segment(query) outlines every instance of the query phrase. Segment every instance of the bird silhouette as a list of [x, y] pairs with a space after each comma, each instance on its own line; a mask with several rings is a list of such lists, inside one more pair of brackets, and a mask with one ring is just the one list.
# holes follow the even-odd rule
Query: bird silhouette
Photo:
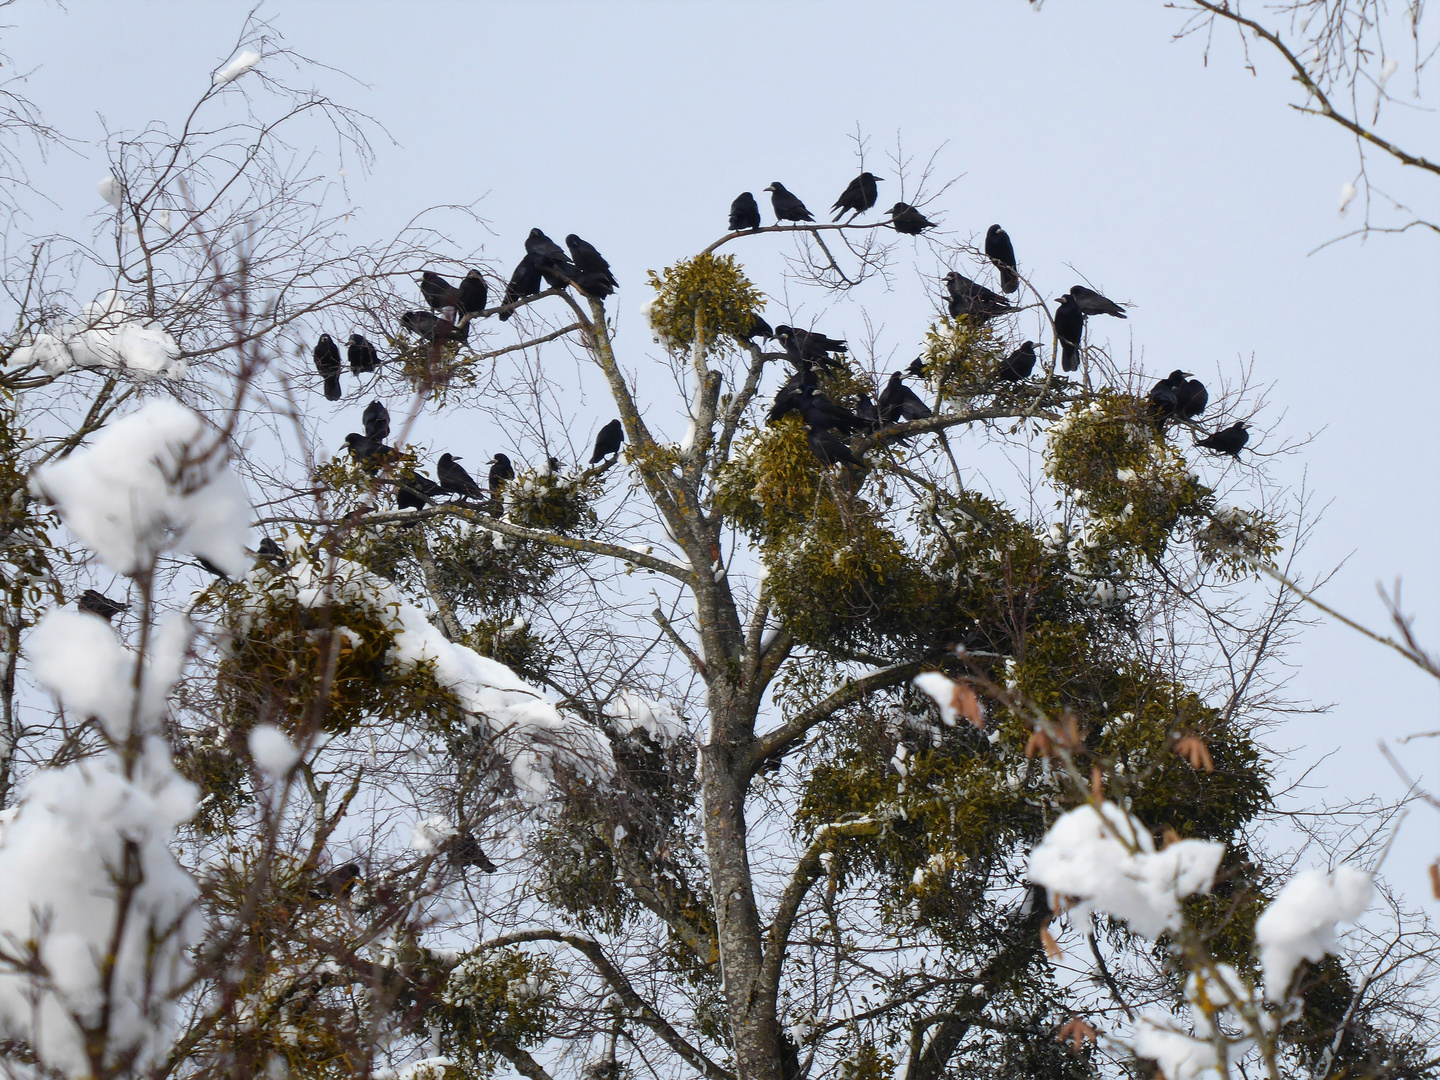
[[441, 455], [437, 463], [436, 474], [442, 492], [479, 500], [485, 495], [466, 470], [458, 464], [459, 458], [446, 453]]
[[400, 478], [397, 490], [397, 505], [399, 509], [421, 509], [436, 496], [443, 492], [441, 486], [422, 473], [412, 470], [407, 472]]
[[802, 330], [783, 324], [774, 327], [775, 337], [786, 351], [788, 361], [800, 369], [808, 362], [814, 363], [828, 371], [834, 365], [830, 353], [848, 351], [847, 341], [839, 339], [833, 339], [820, 332]]
[[841, 464], [863, 467], [863, 461], [857, 457], [845, 442], [828, 430], [822, 429], [818, 430], [811, 428], [807, 434], [807, 442], [813, 454], [826, 466]]
[[358, 375], [370, 373], [376, 370], [379, 365], [378, 355], [374, 346], [365, 337], [358, 333], [352, 333], [347, 342], [347, 358], [353, 375]]
[[1249, 437], [1246, 422], [1240, 421], [1205, 438], [1197, 441], [1196, 445], [1237, 458], [1242, 448], [1247, 444]]
[[[528, 253], [516, 267], [507, 286], [501, 306], [509, 305], [537, 294], [541, 291], [542, 277], [539, 259]], [[499, 312], [499, 320], [506, 321], [514, 314], [515, 308]]]
[[856, 414], [832, 401], [810, 385], [802, 385], [795, 405], [808, 427], [814, 430], [836, 429], [851, 434], [863, 428], [864, 424]]
[[378, 400], [374, 400], [365, 408], [362, 419], [366, 438], [376, 441], [382, 441], [390, 435], [390, 417], [387, 408]]
[[811, 222], [815, 220], [801, 200], [786, 189], [782, 183], [776, 181], [764, 189], [772, 194], [772, 205], [777, 221]]
[[488, 486], [492, 495], [496, 494], [504, 483], [514, 478], [515, 472], [510, 459], [503, 453], [496, 453], [489, 463]]
[[935, 223], [926, 218], [921, 212], [914, 207], [898, 201], [888, 212], [891, 219], [890, 223], [897, 233], [905, 235], [920, 235], [927, 229], [934, 227]]
[[1012, 242], [1007, 232], [998, 224], [992, 224], [988, 229], [985, 241], [985, 253], [1001, 273], [1001, 290], [1006, 293], [1018, 292], [1019, 281], [1016, 269], [1016, 260]]
[[1007, 299], [952, 270], [944, 277], [949, 298], [948, 307], [949, 314], [954, 318], [965, 316], [973, 322], [983, 323], [1012, 309]]
[[419, 284], [422, 296], [432, 310], [437, 311], [447, 307], [459, 308], [460, 304], [459, 293], [455, 286], [439, 274], [427, 270], [422, 272]]
[[1062, 347], [1062, 367], [1064, 371], [1073, 371], [1079, 367], [1079, 346], [1083, 337], [1086, 315], [1072, 296], [1068, 294], [1056, 300], [1058, 305], [1053, 318], [1054, 331], [1056, 339]]
[[1000, 363], [996, 370], [996, 377], [1004, 381], [1019, 382], [1029, 377], [1037, 363], [1036, 342], [1027, 340]]
[[745, 340], [751, 341], [757, 336], [769, 339], [775, 338], [775, 331], [764, 318], [757, 314], [751, 314], [749, 320], [747, 331], [740, 336]]
[[488, 286], [480, 272], [472, 268], [466, 274], [457, 289], [458, 306], [462, 313], [475, 317], [483, 315], [488, 299]]
[[869, 210], [875, 205], [878, 195], [877, 185], [882, 179], [869, 172], [863, 172], [848, 184], [831, 209], [837, 211], [832, 221], [838, 221], [845, 213], [853, 211], [857, 215]]
[[806, 363], [801, 370], [790, 376], [777, 392], [767, 415], [767, 423], [774, 424], [787, 414], [797, 408], [803, 390], [808, 387], [812, 389], [816, 386], [817, 376], [812, 366]]
[[862, 393], [859, 397], [855, 409], [855, 414], [861, 423], [863, 430], [870, 433], [879, 429], [881, 422], [877, 407], [868, 394]]
[[263, 536], [257, 548], [257, 557], [263, 559], [284, 559], [285, 553], [282, 547], [272, 538], [268, 536]]
[[76, 602], [78, 609], [98, 616], [109, 622], [115, 615], [128, 609], [129, 605], [112, 600], [93, 589], [85, 589]]
[[428, 341], [433, 342], [443, 340], [462, 342], [469, 338], [469, 324], [460, 327], [450, 319], [441, 317], [429, 311], [411, 311], [401, 316], [402, 326]]
[[1127, 318], [1125, 310], [1119, 305], [1097, 292], [1081, 285], [1074, 285], [1069, 294], [1085, 315], [1108, 315], [1123, 319]]
[[923, 419], [933, 415], [931, 409], [904, 383], [905, 373], [897, 371], [892, 374], [880, 394], [878, 401], [878, 408], [881, 422], [888, 425], [906, 421]]
[[624, 439], [623, 425], [619, 419], [614, 419], [601, 428], [596, 438], [590, 464], [595, 464], [607, 457], [618, 452]]
[[734, 231], [754, 230], [760, 228], [761, 220], [759, 207], [752, 192], [746, 191], [737, 196], [732, 202], [729, 215], [729, 230]]
[[542, 231], [538, 228], [532, 228], [525, 242], [526, 252], [539, 260], [561, 263], [566, 263], [570, 261], [565, 251]]
[[324, 396], [331, 401], [339, 400], [342, 395], [340, 375], [341, 369], [341, 360], [338, 347], [328, 333], [322, 333], [312, 351], [312, 356], [316, 370], [322, 376]]
[[566, 236], [566, 243], [577, 272], [577, 285], [589, 295], [602, 298], [610, 295], [619, 286], [606, 259], [589, 243], [572, 233]]

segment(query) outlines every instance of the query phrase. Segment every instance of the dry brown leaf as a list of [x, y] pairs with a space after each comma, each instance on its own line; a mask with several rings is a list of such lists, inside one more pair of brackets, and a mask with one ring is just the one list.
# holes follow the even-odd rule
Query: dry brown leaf
[[985, 726], [985, 721], [979, 700], [973, 689], [966, 681], [954, 681], [951, 706], [958, 714], [968, 719], [974, 727], [982, 730]]
[[1048, 735], [1043, 730], [1036, 730], [1030, 737], [1024, 749], [1024, 755], [1027, 759], [1032, 758], [1038, 753], [1042, 757], [1050, 758], [1053, 754], [1053, 744]]
[[1067, 711], [1061, 718], [1058, 728], [1058, 733], [1056, 740], [1063, 748], [1073, 751], [1080, 748], [1081, 740], [1078, 718], [1073, 712]]
[[1078, 1016], [1072, 1016], [1070, 1020], [1058, 1029], [1056, 1040], [1063, 1043], [1068, 1041], [1073, 1052], [1078, 1053], [1082, 1051], [1086, 1044], [1094, 1044], [1098, 1042], [1098, 1030]]
[[1188, 735], [1179, 739], [1174, 746], [1175, 752], [1185, 758], [1194, 770], [1214, 773], [1214, 763], [1207, 746], [1200, 738], [1194, 735]]
[[1053, 962], [1063, 959], [1064, 954], [1056, 939], [1049, 930], [1047, 925], [1043, 925], [1040, 929], [1040, 936], [1042, 944], [1047, 955]]
[[1440, 899], [1440, 860], [1429, 866], [1429, 872], [1431, 883], [1433, 893], [1436, 899]]
[[1093, 765], [1091, 775], [1091, 792], [1092, 800], [1098, 804], [1103, 801], [1104, 792], [1103, 773], [1099, 765]]
[[1172, 827], [1167, 825], [1162, 832], [1162, 849], [1167, 848], [1173, 844], [1180, 842], [1182, 838]]

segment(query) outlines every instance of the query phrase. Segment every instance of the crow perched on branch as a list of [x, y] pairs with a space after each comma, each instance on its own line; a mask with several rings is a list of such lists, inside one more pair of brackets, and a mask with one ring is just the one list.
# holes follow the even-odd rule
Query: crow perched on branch
[[814, 368], [808, 363], [803, 365], [802, 369], [789, 377], [776, 394], [767, 417], [767, 423], [774, 424], [787, 414], [797, 408], [803, 391], [807, 388], [814, 390], [817, 378]]
[[810, 430], [838, 429], [850, 435], [865, 426], [857, 415], [832, 401], [810, 385], [802, 385], [795, 405]]
[[378, 400], [374, 400], [365, 408], [362, 418], [366, 438], [378, 442], [382, 441], [390, 435], [390, 416], [386, 407]]
[[776, 181], [763, 190], [772, 193], [772, 205], [777, 221], [814, 222], [814, 218], [800, 199], [786, 189], [782, 183]]
[[1001, 285], [1003, 293], [1011, 293], [1019, 291], [1019, 281], [1016, 268], [1016, 260], [1012, 242], [1006, 231], [998, 224], [992, 224], [987, 232], [985, 243], [985, 253], [1001, 273]]
[[1246, 422], [1240, 421], [1207, 437], [1197, 441], [1196, 445], [1238, 458], [1240, 450], [1247, 444], [1249, 437]]
[[457, 289], [458, 306], [462, 313], [475, 317], [479, 316], [484, 312], [488, 299], [488, 286], [480, 272], [475, 269], [470, 269], [462, 280]]
[[1208, 392], [1203, 383], [1190, 377], [1190, 373], [1176, 369], [1166, 378], [1156, 383], [1150, 392], [1149, 398], [1160, 418], [1177, 417], [1192, 419], [1202, 413], [1208, 404]]
[[732, 201], [729, 216], [729, 230], [734, 231], [754, 230], [760, 228], [761, 223], [760, 210], [752, 192], [745, 191], [738, 196]]
[[1008, 300], [955, 271], [951, 271], [944, 277], [949, 298], [948, 310], [951, 317], [967, 316], [980, 324], [1012, 310]]
[[852, 180], [833, 205], [831, 209], [837, 211], [832, 221], [839, 221], [844, 214], [852, 211], [857, 215], [869, 210], [875, 205], [878, 195], [877, 185], [882, 179], [869, 172], [863, 172]]
[[488, 486], [490, 491], [493, 496], [504, 483], [514, 478], [515, 472], [510, 459], [503, 453], [496, 453], [489, 463]]
[[401, 477], [397, 491], [397, 505], [399, 509], [421, 509], [436, 496], [442, 493], [441, 486], [422, 473], [415, 471], [409, 471]]
[[593, 465], [607, 457], [618, 452], [624, 439], [624, 434], [621, 421], [617, 418], [604, 425], [597, 434], [591, 459], [589, 463]]
[[775, 336], [775, 330], [759, 314], [751, 314], [748, 329], [741, 336], [749, 342], [757, 336], [772, 340]]
[[890, 223], [897, 233], [905, 235], [921, 235], [924, 230], [934, 227], [935, 223], [929, 220], [917, 209], [902, 202], [898, 202], [887, 212], [892, 219]]
[[341, 368], [340, 350], [328, 333], [322, 333], [312, 352], [314, 364], [317, 371], [323, 378], [324, 396], [331, 401], [339, 400], [342, 395], [340, 376]]
[[387, 445], [380, 439], [373, 439], [356, 432], [346, 434], [345, 444], [353, 458], [360, 466], [373, 475], [392, 462], [399, 456], [395, 448]]
[[461, 342], [468, 340], [469, 332], [469, 323], [462, 327], [457, 327], [456, 323], [427, 311], [414, 311], [403, 314], [401, 320], [402, 326], [431, 343], [442, 340]]
[[1080, 285], [1074, 285], [1069, 294], [1085, 315], [1108, 315], [1123, 319], [1128, 317], [1122, 307], [1099, 293]]
[[851, 465], [863, 468], [864, 462], [857, 457], [846, 443], [828, 430], [818, 430], [811, 428], [807, 434], [807, 442], [813, 454], [826, 466], [832, 466], [838, 464]]
[[830, 353], [848, 351], [848, 344], [844, 340], [832, 339], [820, 332], [801, 330], [782, 324], [774, 328], [775, 338], [780, 341], [787, 354], [787, 359], [798, 368], [803, 368], [807, 362], [814, 363], [828, 371], [834, 365]]
[[484, 493], [464, 468], [458, 464], [459, 458], [454, 457], [447, 452], [438, 459], [436, 472], [442, 492], [478, 500], [483, 499]]
[[[537, 294], [541, 291], [542, 277], [539, 258], [527, 253], [514, 270], [505, 292], [502, 305], [508, 305]], [[499, 317], [500, 321], [507, 321], [514, 313], [515, 309], [500, 312]]]
[[1037, 359], [1035, 342], [1027, 340], [996, 367], [996, 377], [1003, 381], [1020, 382], [1029, 377], [1035, 366]]
[[86, 589], [77, 600], [78, 609], [98, 616], [109, 622], [115, 615], [128, 609], [128, 604], [118, 602], [110, 599], [93, 589]]
[[577, 271], [576, 283], [586, 294], [600, 298], [608, 297], [619, 286], [606, 259], [589, 243], [572, 233], [566, 236], [566, 243]]
[[1067, 295], [1057, 299], [1058, 306], [1053, 318], [1055, 336], [1062, 348], [1062, 367], [1064, 371], [1073, 371], [1079, 367], [1079, 346], [1083, 337], [1086, 315], [1071, 295]]
[[888, 425], [906, 421], [923, 419], [933, 415], [931, 410], [903, 381], [906, 373], [898, 371], [892, 374], [879, 396], [878, 407], [881, 422]]
[[460, 304], [459, 291], [445, 278], [434, 272], [427, 270], [422, 272], [419, 285], [422, 296], [432, 310], [437, 311], [447, 307], [459, 308]]
[[347, 358], [353, 375], [358, 375], [370, 373], [376, 370], [379, 365], [378, 355], [374, 346], [363, 336], [358, 333], [352, 333], [347, 342]]
[[257, 557], [264, 559], [284, 559], [285, 555], [284, 549], [272, 538], [268, 536], [263, 536], [257, 548]]

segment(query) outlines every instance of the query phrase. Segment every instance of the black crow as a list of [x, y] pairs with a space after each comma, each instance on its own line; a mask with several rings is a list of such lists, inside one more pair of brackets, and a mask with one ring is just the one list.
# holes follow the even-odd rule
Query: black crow
[[783, 416], [797, 408], [802, 392], [807, 388], [813, 389], [816, 384], [816, 373], [809, 364], [805, 364], [802, 370], [790, 376], [776, 394], [767, 417], [767, 423], [772, 424], [780, 420]]
[[606, 259], [590, 244], [573, 233], [566, 236], [566, 243], [581, 280], [578, 282], [586, 293], [603, 298], [610, 295], [619, 286]]
[[731, 231], [741, 231], [759, 229], [761, 224], [760, 211], [757, 203], [752, 193], [747, 191], [742, 193], [734, 199], [731, 205], [729, 219], [729, 227]]
[[[527, 253], [514, 270], [505, 292], [502, 305], [508, 305], [537, 294], [541, 291], [542, 276], [539, 259]], [[514, 308], [499, 313], [499, 319], [506, 322], [514, 313]]]
[[436, 474], [442, 492], [475, 499], [483, 499], [484, 494], [466, 470], [458, 464], [459, 459], [445, 452], [438, 460]]
[[457, 290], [458, 306], [462, 313], [477, 317], [484, 312], [488, 299], [488, 287], [483, 277], [477, 269], [470, 269], [462, 280]]
[[905, 421], [924, 419], [933, 415], [930, 409], [903, 381], [905, 372], [894, 372], [880, 393], [878, 407], [880, 419], [885, 424], [893, 424]]
[[778, 222], [787, 220], [799, 222], [814, 221], [813, 216], [800, 199], [786, 189], [780, 182], [776, 181], [763, 190], [772, 193], [772, 206]]
[[875, 404], [868, 395], [863, 393], [859, 396], [854, 413], [861, 423], [866, 432], [875, 432], [882, 424]]
[[324, 387], [324, 396], [331, 401], [339, 400], [342, 395], [340, 376], [341, 368], [341, 360], [338, 347], [328, 333], [322, 334], [314, 347], [312, 355], [317, 372], [323, 377]]
[[386, 407], [378, 400], [374, 400], [365, 408], [362, 419], [366, 438], [374, 442], [381, 442], [390, 435], [390, 416]]
[[348, 896], [362, 876], [359, 866], [354, 863], [347, 863], [328, 873], [324, 877], [325, 893], [311, 893], [318, 898], [343, 898]]
[[263, 536], [257, 548], [257, 557], [264, 559], [284, 559], [286, 553], [275, 540], [268, 536]]
[[214, 563], [202, 556], [197, 555], [196, 560], [200, 567], [209, 573], [223, 581], [229, 581], [230, 579], [228, 574]]
[[463, 833], [451, 839], [448, 845], [448, 857], [453, 864], [463, 868], [473, 866], [485, 873], [494, 873], [498, 867], [489, 859], [478, 840], [467, 833]]
[[1057, 299], [1058, 306], [1053, 318], [1055, 336], [1062, 348], [1062, 367], [1064, 371], [1073, 371], [1079, 367], [1079, 347], [1083, 336], [1086, 316], [1073, 297], [1068, 295]]
[[1237, 457], [1240, 451], [1247, 443], [1249, 437], [1245, 422], [1240, 421], [1205, 438], [1197, 441], [1196, 445]]
[[1027, 340], [996, 367], [996, 377], [1004, 381], [1019, 382], [1029, 377], [1035, 366], [1037, 359], [1035, 342]]
[[863, 467], [863, 461], [855, 455], [848, 445], [830, 431], [810, 429], [807, 435], [807, 442], [813, 454], [826, 466], [841, 464]]
[[813, 386], [801, 385], [796, 406], [807, 426], [813, 430], [837, 429], [851, 435], [865, 426], [856, 414], [832, 401], [822, 394], [818, 393]]
[[345, 444], [355, 461], [373, 475], [386, 465], [391, 463], [397, 455], [395, 448], [387, 445], [380, 439], [373, 439], [356, 432], [346, 434]]
[[878, 195], [877, 183], [883, 179], [868, 172], [862, 172], [845, 189], [832, 207], [837, 212], [831, 221], [838, 221], [847, 212], [853, 211], [857, 215], [869, 210], [875, 205]]
[[922, 379], [925, 375], [925, 364], [923, 356], [919, 356], [912, 361], [906, 370], [906, 374]]
[[780, 341], [790, 362], [798, 368], [804, 367], [806, 361], [816, 363], [828, 371], [832, 365], [831, 352], [845, 352], [849, 347], [844, 340], [832, 339], [820, 332], [801, 330], [782, 324], [774, 328], [775, 338]]
[[985, 241], [985, 252], [995, 266], [1000, 270], [1002, 291], [1008, 293], [1018, 292], [1019, 281], [1016, 269], [1016, 261], [1012, 242], [1006, 231], [998, 224], [992, 224], [988, 229]]
[[949, 298], [948, 311], [952, 317], [968, 316], [972, 321], [982, 323], [1011, 310], [1011, 304], [1003, 297], [954, 271], [944, 277]]
[[542, 262], [568, 263], [570, 260], [565, 251], [538, 228], [532, 228], [525, 242], [526, 252]]
[[891, 218], [891, 224], [897, 233], [907, 235], [921, 235], [924, 230], [934, 227], [935, 223], [930, 221], [918, 209], [902, 202], [897, 202], [888, 212]]
[[618, 452], [624, 439], [623, 428], [620, 419], [614, 419], [601, 428], [596, 437], [590, 465], [595, 464], [607, 457]]
[[492, 495], [498, 491], [502, 484], [514, 478], [515, 471], [509, 457], [502, 453], [496, 453], [489, 463], [488, 486]]
[[399, 509], [423, 509], [427, 503], [442, 492], [441, 486], [422, 473], [410, 470], [401, 477], [397, 490], [397, 505]]
[[469, 335], [469, 324], [459, 327], [452, 321], [427, 311], [406, 312], [401, 319], [402, 326], [428, 341], [445, 340], [460, 342], [467, 340]]
[[1193, 378], [1189, 378], [1177, 387], [1177, 412], [1188, 421], [1202, 414], [1208, 405], [1208, 391], [1202, 382]]
[[750, 341], [757, 336], [772, 340], [775, 336], [773, 328], [759, 314], [751, 314], [747, 331], [741, 335], [745, 340]]
[[438, 311], [446, 307], [460, 307], [459, 292], [448, 280], [436, 273], [427, 270], [422, 272], [419, 284], [422, 296], [432, 310]]
[[77, 607], [81, 610], [99, 616], [108, 622], [117, 614], [128, 609], [128, 604], [121, 603], [110, 599], [93, 589], [86, 589], [77, 600]]
[[1108, 315], [1124, 319], [1128, 317], [1122, 307], [1099, 293], [1080, 285], [1074, 285], [1069, 294], [1085, 315]]
[[352, 333], [347, 342], [347, 358], [353, 375], [360, 375], [375, 371], [379, 365], [378, 356], [374, 346], [364, 337], [358, 333]]
[[1169, 376], [1157, 382], [1152, 388], [1148, 396], [1155, 413], [1161, 420], [1177, 415], [1179, 408], [1179, 395], [1188, 374], [1177, 369]]

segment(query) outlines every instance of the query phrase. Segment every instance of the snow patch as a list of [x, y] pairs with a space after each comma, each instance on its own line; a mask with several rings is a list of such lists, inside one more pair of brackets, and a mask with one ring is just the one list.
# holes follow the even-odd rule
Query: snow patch
[[252, 50], [244, 50], [235, 57], [226, 65], [213, 74], [213, 85], [218, 86], [230, 83], [256, 66], [261, 58], [260, 54]]
[[122, 298], [112, 290], [86, 306], [78, 318], [65, 320], [14, 351], [9, 362], [18, 367], [36, 363], [50, 376], [55, 377], [75, 367], [126, 372], [142, 382], [155, 378], [179, 380], [187, 373], [187, 363], [179, 357], [180, 347], [171, 335], [158, 325], [130, 315]]
[[271, 778], [281, 778], [288, 774], [300, 759], [301, 752], [282, 731], [273, 725], [261, 724], [249, 733], [248, 742], [252, 758], [259, 769]]
[[621, 690], [604, 706], [604, 714], [615, 722], [615, 728], [627, 736], [643, 729], [656, 743], [665, 746], [671, 745], [688, 732], [685, 725], [672, 706], [665, 702], [648, 698], [628, 690]]
[[1278, 1001], [1284, 998], [1295, 970], [1301, 960], [1318, 961], [1337, 947], [1337, 922], [1358, 920], [1373, 898], [1373, 881], [1370, 874], [1348, 866], [1341, 866], [1331, 873], [1317, 869], [1300, 871], [1285, 885], [1272, 903], [1255, 922], [1255, 933], [1269, 1001]]

